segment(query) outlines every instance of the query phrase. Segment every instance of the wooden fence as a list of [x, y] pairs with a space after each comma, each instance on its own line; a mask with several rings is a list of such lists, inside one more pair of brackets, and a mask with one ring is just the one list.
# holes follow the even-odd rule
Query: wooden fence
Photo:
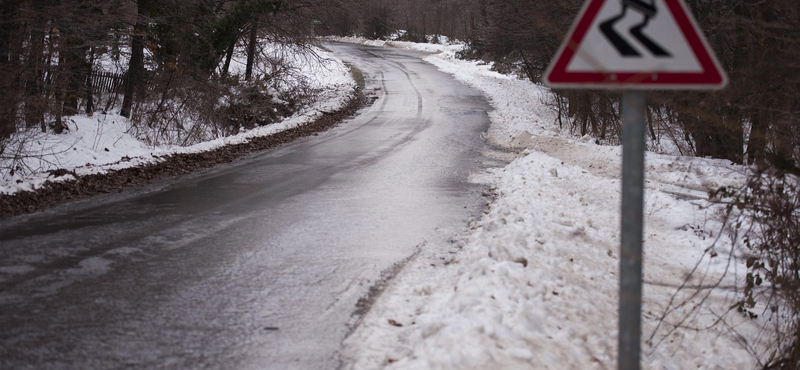
[[107, 92], [121, 93], [124, 83], [125, 73], [117, 73], [98, 71], [93, 71], [90, 77], [90, 81], [92, 88], [100, 91]]
[[[101, 71], [92, 71], [88, 81], [91, 87], [93, 91], [99, 92], [122, 93], [124, 84], [125, 73], [117, 73]], [[45, 73], [45, 86], [55, 86], [57, 79], [57, 74], [52, 72]]]

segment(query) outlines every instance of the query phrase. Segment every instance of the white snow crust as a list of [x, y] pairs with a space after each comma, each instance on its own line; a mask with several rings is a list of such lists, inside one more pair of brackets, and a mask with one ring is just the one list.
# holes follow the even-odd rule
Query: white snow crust
[[[617, 367], [617, 328], [620, 210], [621, 146], [598, 146], [588, 137], [580, 138], [558, 130], [554, 111], [547, 105], [549, 90], [530, 82], [492, 72], [489, 66], [453, 58], [460, 45], [426, 45], [350, 39], [354, 42], [437, 52], [424, 59], [487, 95], [493, 109], [487, 140], [510, 151], [516, 159], [505, 167], [473, 176], [474, 181], [486, 183], [495, 189], [486, 211], [454, 245], [428, 245], [394, 278], [348, 339], [340, 356], [347, 369], [611, 369]], [[720, 235], [722, 225], [712, 217], [721, 210], [707, 201], [707, 191], [720, 186], [741, 184], [744, 170], [725, 161], [647, 153], [646, 163], [644, 289], [642, 363], [643, 369], [748, 369], [757, 366], [749, 351], [759, 351], [758, 343], [747, 343], [745, 338], [754, 338], [764, 320], [749, 320], [730, 310], [737, 274], [745, 269], [732, 255], [729, 238]], [[698, 290], [675, 288], [684, 283], [693, 286], [719, 284], [728, 289]]]

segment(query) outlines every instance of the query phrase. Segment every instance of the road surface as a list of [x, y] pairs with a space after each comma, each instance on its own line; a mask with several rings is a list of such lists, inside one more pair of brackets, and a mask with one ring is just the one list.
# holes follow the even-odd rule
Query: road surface
[[375, 103], [333, 130], [283, 146], [235, 164], [140, 189], [66, 205], [47, 212], [6, 220], [0, 226], [0, 369], [336, 369], [339, 365], [337, 353], [356, 318], [356, 304], [385, 273], [414, 253], [418, 246], [441, 245], [465, 226], [468, 218], [482, 210], [481, 186], [468, 183], [469, 172], [485, 168], [483, 132], [488, 128], [485, 98], [420, 60], [422, 53], [334, 43], [329, 47], [366, 73], [367, 91], [378, 97]]

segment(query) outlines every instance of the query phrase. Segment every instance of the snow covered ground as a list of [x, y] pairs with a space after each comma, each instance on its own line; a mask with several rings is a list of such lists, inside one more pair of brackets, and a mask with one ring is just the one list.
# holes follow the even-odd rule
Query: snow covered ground
[[[492, 125], [487, 136], [490, 142], [519, 153], [508, 166], [472, 178], [495, 187], [488, 209], [454, 245], [427, 245], [393, 280], [345, 344], [341, 357], [348, 369], [616, 369], [621, 147], [597, 146], [588, 138], [579, 138], [558, 131], [553, 111], [547, 108], [548, 90], [532, 83], [492, 72], [488, 67], [453, 58], [458, 46], [428, 45], [350, 39], [354, 42], [438, 52], [425, 60], [486, 94], [494, 110], [490, 114]], [[745, 267], [733, 259], [728, 238], [720, 234], [721, 224], [712, 217], [720, 210], [706, 202], [708, 189], [743, 182], [743, 169], [724, 161], [647, 153], [646, 166], [645, 274], [642, 363], [644, 369], [748, 369], [757, 366], [751, 350], [762, 355], [753, 340], [764, 320], [751, 321], [730, 310], [737, 276]], [[688, 286], [720, 285], [728, 289], [676, 289], [685, 282]]]
[[[35, 189], [48, 181], [63, 181], [74, 179], [72, 175], [53, 177], [48, 171], [63, 169], [83, 175], [136, 166], [159, 160], [162, 156], [178, 153], [194, 153], [212, 150], [221, 146], [246, 142], [250, 138], [272, 134], [311, 122], [325, 112], [331, 112], [344, 106], [355, 89], [355, 83], [344, 63], [325, 50], [314, 48], [319, 57], [290, 55], [277, 55], [282, 58], [294, 58], [291, 62], [303, 75], [308, 76], [309, 87], [323, 92], [316, 101], [280, 123], [261, 127], [233, 136], [223, 137], [186, 147], [166, 145], [152, 146], [132, 134], [130, 122], [122, 116], [97, 112], [92, 116], [79, 115], [65, 118], [68, 129], [65, 134], [40, 133], [35, 130], [21, 132], [12, 137], [10, 144], [0, 156], [0, 169], [14, 169], [0, 171], [0, 193], [6, 194]], [[243, 69], [246, 56], [241, 55], [234, 59], [231, 67], [232, 73]]]

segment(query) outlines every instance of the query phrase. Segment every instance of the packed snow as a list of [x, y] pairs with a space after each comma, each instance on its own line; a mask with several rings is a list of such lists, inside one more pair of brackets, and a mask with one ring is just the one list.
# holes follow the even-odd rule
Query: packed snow
[[[559, 131], [554, 111], [548, 106], [549, 90], [528, 81], [492, 72], [489, 66], [453, 58], [460, 45], [430, 45], [350, 39], [354, 42], [438, 52], [424, 59], [487, 95], [493, 107], [487, 140], [513, 153], [516, 158], [506, 167], [473, 176], [473, 180], [494, 187], [486, 212], [452, 245], [428, 245], [394, 278], [346, 342], [341, 357], [346, 369], [616, 369], [620, 208], [621, 146], [598, 146], [590, 138]], [[752, 342], [765, 319], [751, 320], [729, 309], [734, 298], [737, 274], [745, 269], [731, 250], [731, 241], [722, 233], [723, 225], [713, 217], [721, 210], [708, 202], [707, 190], [744, 181], [743, 169], [726, 161], [647, 153], [646, 163], [644, 287], [642, 364], [644, 369], [744, 369], [757, 367], [753, 353], [763, 355], [760, 345]], [[718, 289], [692, 289], [692, 287], [718, 285]], [[503, 157], [495, 151], [486, 156]]]
[[[308, 87], [321, 92], [315, 101], [281, 122], [246, 131], [233, 136], [221, 137], [189, 146], [163, 145], [149, 145], [140, 135], [136, 135], [129, 120], [115, 113], [96, 112], [92, 116], [80, 115], [65, 117], [67, 129], [63, 134], [42, 133], [37, 130], [20, 131], [13, 136], [0, 156], [0, 173], [0, 194], [10, 194], [37, 189], [49, 181], [68, 181], [78, 176], [137, 166], [157, 161], [164, 156], [179, 153], [194, 153], [208, 151], [222, 146], [245, 142], [252, 138], [269, 135], [311, 122], [325, 112], [331, 112], [344, 106], [355, 89], [355, 83], [344, 63], [329, 52], [319, 48], [313, 48], [306, 54], [286, 53], [285, 49], [264, 47], [264, 52], [287, 61], [299, 71], [299, 75], [307, 76]], [[233, 61], [231, 67], [232, 74], [244, 69], [246, 55], [240, 53]], [[54, 176], [52, 171], [61, 169], [71, 172], [61, 176]], [[101, 61], [104, 66], [113, 63]]]

